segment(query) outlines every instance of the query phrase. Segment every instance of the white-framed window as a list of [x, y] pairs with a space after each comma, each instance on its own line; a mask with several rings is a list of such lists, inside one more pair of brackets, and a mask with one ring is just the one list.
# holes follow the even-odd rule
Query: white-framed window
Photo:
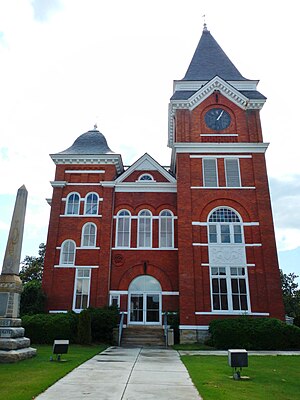
[[80, 311], [89, 307], [90, 287], [91, 269], [87, 268], [78, 268], [77, 267], [76, 272], [74, 287], [74, 291], [73, 310], [76, 311]]
[[241, 185], [240, 170], [239, 163], [239, 159], [229, 158], [225, 158], [225, 166], [226, 186], [229, 187], [240, 187]]
[[97, 215], [98, 213], [99, 196], [95, 193], [90, 193], [86, 195], [85, 201], [84, 214], [89, 215]]
[[128, 248], [130, 247], [131, 225], [131, 215], [129, 211], [127, 210], [120, 210], [117, 215], [116, 230], [116, 247], [124, 247]]
[[145, 181], [147, 182], [154, 181], [154, 179], [152, 175], [148, 173], [147, 173], [140, 175], [138, 179], [138, 181]]
[[74, 192], [75, 193], [70, 193], [67, 197], [66, 203], [65, 214], [68, 215], [78, 215], [80, 211], [80, 198], [79, 194]]
[[217, 159], [213, 158], [203, 158], [203, 164], [202, 162], [203, 170], [203, 186], [206, 187], [217, 187], [218, 185], [218, 176], [217, 163]]
[[81, 247], [95, 247], [96, 245], [96, 238], [97, 228], [95, 224], [93, 223], [87, 223], [83, 226], [82, 230], [81, 245]]
[[211, 281], [211, 286], [212, 308], [213, 311], [246, 311], [249, 309], [248, 286], [247, 269], [244, 267], [231, 267], [224, 266], [220, 267], [210, 267]]
[[141, 210], [138, 215], [138, 247], [147, 248], [151, 248], [152, 246], [152, 213], [148, 210]]
[[221, 207], [211, 213], [208, 219], [208, 239], [209, 243], [224, 244], [239, 244], [243, 243], [243, 238], [242, 221], [239, 215], [233, 210], [229, 208]]
[[114, 306], [120, 308], [120, 295], [110, 295], [110, 299], [109, 304], [110, 306]]
[[75, 259], [76, 245], [74, 241], [72, 240], [65, 240], [62, 244], [61, 248], [60, 259], [60, 265], [74, 265], [75, 263]]
[[164, 210], [160, 212], [159, 217], [159, 247], [162, 248], [173, 248], [174, 246], [174, 217], [173, 213], [169, 210]]

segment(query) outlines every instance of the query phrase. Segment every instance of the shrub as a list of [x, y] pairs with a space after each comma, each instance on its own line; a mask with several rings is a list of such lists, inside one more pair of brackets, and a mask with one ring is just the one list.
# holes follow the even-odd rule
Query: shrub
[[21, 295], [20, 306], [20, 312], [21, 316], [27, 314], [35, 314], [44, 313], [45, 311], [46, 300], [46, 296], [43, 291], [41, 286], [41, 282], [34, 280], [27, 283], [23, 287], [23, 291]]
[[22, 325], [25, 329], [25, 336], [30, 338], [32, 343], [41, 344], [52, 344], [55, 339], [66, 339], [70, 340], [70, 343], [76, 343], [77, 339], [77, 321], [78, 317], [75, 313], [69, 312], [71, 313], [46, 314], [26, 315], [22, 317]]
[[91, 344], [92, 339], [91, 336], [91, 314], [88, 310], [84, 310], [79, 314], [78, 319], [78, 343], [81, 344]]
[[103, 308], [89, 308], [88, 310], [90, 314], [91, 318], [91, 322], [92, 340], [94, 342], [108, 342], [106, 343], [112, 342], [113, 338], [113, 328], [117, 327], [119, 320], [119, 310], [115, 307], [105, 307]]
[[278, 319], [270, 318], [261, 318], [239, 317], [241, 318], [218, 320], [212, 321], [209, 328], [211, 339], [210, 343], [215, 347], [219, 349], [238, 348], [245, 348], [248, 350], [277, 350], [300, 349], [300, 328], [292, 325], [288, 325]]
[[299, 315], [295, 317], [293, 322], [295, 326], [296, 326], [300, 327], [300, 316]]

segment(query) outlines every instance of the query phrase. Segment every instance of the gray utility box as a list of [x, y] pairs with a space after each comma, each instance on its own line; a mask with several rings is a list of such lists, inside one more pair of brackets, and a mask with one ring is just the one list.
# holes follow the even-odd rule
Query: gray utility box
[[244, 349], [232, 349], [228, 350], [228, 362], [230, 367], [237, 368], [248, 367], [248, 352]]

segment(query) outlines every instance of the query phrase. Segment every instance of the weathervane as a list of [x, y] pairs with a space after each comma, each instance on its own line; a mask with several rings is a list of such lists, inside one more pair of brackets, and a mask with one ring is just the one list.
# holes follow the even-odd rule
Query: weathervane
[[206, 17], [205, 13], [202, 17], [203, 19], [203, 31], [207, 31]]

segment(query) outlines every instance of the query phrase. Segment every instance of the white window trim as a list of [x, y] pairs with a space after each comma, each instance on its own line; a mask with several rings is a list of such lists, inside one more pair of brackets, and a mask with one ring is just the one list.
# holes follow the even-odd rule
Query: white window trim
[[[67, 196], [66, 200], [65, 209], [65, 214], [63, 215], [70, 216], [75, 216], [80, 215], [80, 207], [81, 197], [79, 193], [77, 192], [70, 192]], [[74, 194], [75, 196], [75, 194], [79, 196], [79, 202], [78, 209], [78, 213], [74, 214], [68, 214], [67, 212], [69, 200], [70, 196]]]
[[[151, 211], [147, 209], [144, 209], [140, 211], [138, 215], [137, 234], [137, 248], [140, 249], [152, 249], [153, 245], [153, 237], [152, 239], [153, 233], [153, 216]], [[145, 218], [150, 220], [150, 245], [148, 246], [141, 246], [140, 243], [140, 220], [141, 218]], [[146, 211], [150, 213], [150, 215], [148, 216], [141, 216], [141, 212]]]
[[[73, 297], [73, 301], [72, 310], [77, 313], [79, 313], [84, 309], [77, 309], [75, 308], [76, 302], [76, 290], [78, 274], [78, 270], [82, 269], [87, 270], [89, 270], [89, 277], [87, 278], [86, 277], [82, 279], [88, 279], [89, 280], [88, 291], [88, 295], [87, 308], [89, 307], [90, 299], [90, 295], [91, 277], [91, 269], [78, 267], [76, 270], [74, 282]], [[81, 279], [83, 278], [78, 278]]]
[[[90, 192], [86, 194], [84, 201], [84, 216], [97, 216], [99, 211], [99, 195], [95, 192]], [[96, 195], [97, 197], [97, 208], [96, 213], [91, 214], [87, 214], [86, 212], [87, 204], [87, 199], [89, 195]]]
[[[222, 275], [223, 276], [213, 275], [211, 274], [212, 268], [215, 266], [211, 266], [209, 271], [210, 275], [210, 288], [211, 308], [211, 312], [219, 314], [226, 314], [231, 313], [238, 314], [251, 313], [251, 308], [249, 288], [248, 271], [246, 266], [239, 266], [245, 269], [245, 276], [237, 275], [231, 275], [230, 270], [231, 266], [223, 266], [220, 268], [225, 268], [226, 272], [226, 276]], [[248, 310], [234, 310], [232, 302], [232, 295], [231, 278], [236, 276], [237, 278], [241, 277], [245, 279], [246, 288], [247, 292], [247, 300]], [[226, 279], [227, 290], [227, 294], [228, 310], [213, 310], [213, 300], [212, 281], [213, 277], [219, 277], [222, 279]], [[221, 267], [216, 267], [219, 268]]]
[[[131, 224], [132, 216], [129, 210], [125, 209], [121, 209], [114, 218], [116, 218], [116, 225], [115, 244], [115, 248], [120, 249], [130, 249], [131, 245]], [[117, 246], [118, 240], [118, 234], [119, 222], [119, 218], [128, 218], [129, 222], [129, 241], [128, 246]], [[119, 214], [124, 211], [125, 211], [129, 213], [129, 215], [127, 216], [120, 216]]]
[[[61, 245], [60, 250], [59, 265], [68, 267], [73, 266], [75, 265], [76, 255], [76, 242], [74, 240], [70, 239], [66, 239]], [[63, 252], [62, 252], [64, 245], [67, 242], [72, 242], [74, 245], [74, 262], [72, 263], [64, 263], [62, 262]]]
[[113, 294], [111, 293], [109, 297], [109, 303], [110, 307], [112, 305], [112, 301], [113, 297], [116, 297], [118, 299], [117, 303], [117, 307], [120, 308], [120, 294]]
[[[233, 245], [244, 245], [245, 243], [244, 236], [243, 223], [227, 222], [211, 222], [207, 224], [208, 229], [207, 230], [208, 239], [208, 243], [212, 245], [228, 245], [226, 246]], [[229, 243], [225, 243], [221, 242], [221, 225], [228, 225], [229, 227], [230, 242]], [[209, 235], [209, 226], [210, 226], [212, 225], [216, 226], [216, 230], [217, 240], [216, 242], [210, 242]], [[238, 243], [234, 242], [234, 226], [240, 226], [241, 228], [241, 235], [242, 241]]]
[[[174, 247], [174, 215], [172, 211], [168, 209], [165, 209], [161, 211], [159, 215], [159, 237], [159, 248], [162, 249], [173, 249]], [[171, 246], [168, 247], [164, 246], [161, 245], [161, 223], [162, 219], [166, 219], [170, 217], [172, 225], [171, 230], [171, 235], [172, 241]], [[171, 215], [169, 216], [164, 216], [160, 215], [165, 211], [170, 212]]]
[[[97, 238], [97, 228], [96, 224], [95, 224], [91, 222], [88, 222], [84, 224], [81, 231], [81, 244], [80, 248], [83, 249], [92, 249], [96, 248]], [[89, 225], [89, 224], [93, 225], [95, 228], [95, 241], [93, 246], [84, 246], [83, 244], [84, 234], [84, 230], [87, 225]]]
[[[156, 182], [156, 181], [150, 173], [145, 173], [141, 175], [140, 175], [136, 181], [137, 182], [147, 183], [147, 182], [151, 183], [152, 182]], [[145, 180], [141, 179], [145, 176], [147, 176], [151, 177], [151, 180]]]

